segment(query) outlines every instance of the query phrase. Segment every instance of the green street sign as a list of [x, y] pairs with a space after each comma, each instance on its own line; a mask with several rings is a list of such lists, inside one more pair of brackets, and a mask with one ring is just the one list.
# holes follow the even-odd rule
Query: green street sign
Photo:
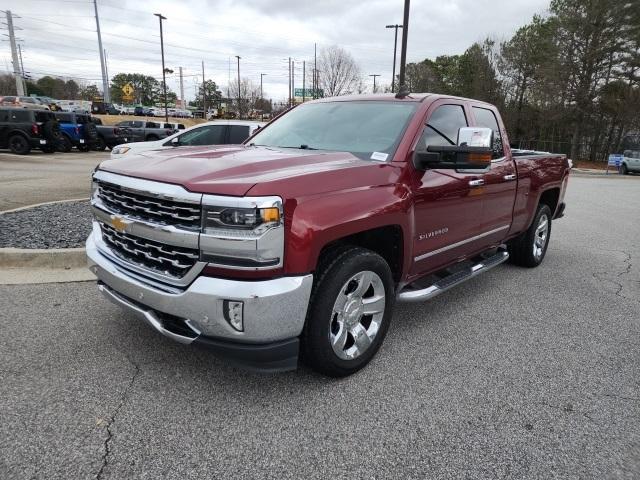
[[298, 88], [294, 88], [294, 97], [319, 98], [324, 98], [324, 93], [322, 89], [314, 89], [306, 88], [308, 89]]

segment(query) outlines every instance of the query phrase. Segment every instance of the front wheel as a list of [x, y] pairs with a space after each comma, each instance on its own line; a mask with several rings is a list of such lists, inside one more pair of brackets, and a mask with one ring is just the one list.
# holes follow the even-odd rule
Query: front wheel
[[107, 146], [105, 141], [103, 137], [99, 136], [96, 142], [93, 146], [94, 151], [103, 151], [105, 150]]
[[508, 244], [511, 263], [529, 268], [536, 267], [542, 263], [547, 250], [551, 232], [551, 219], [552, 215], [550, 207], [545, 204], [540, 204], [537, 209], [536, 214], [532, 223], [528, 230]]
[[623, 175], [628, 175], [628, 168], [626, 164], [622, 163], [620, 167], [620, 173]]
[[316, 371], [332, 377], [343, 377], [354, 373], [364, 367], [373, 357], [379, 348], [389, 327], [395, 298], [394, 283], [391, 271], [386, 261], [376, 253], [359, 247], [343, 247], [325, 256], [317, 270], [308, 314], [302, 338], [301, 352], [303, 361]]

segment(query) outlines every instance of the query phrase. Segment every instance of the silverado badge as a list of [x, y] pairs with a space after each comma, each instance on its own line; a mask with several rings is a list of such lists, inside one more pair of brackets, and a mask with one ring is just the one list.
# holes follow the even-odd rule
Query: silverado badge
[[111, 221], [111, 224], [113, 228], [120, 232], [124, 232], [125, 231], [128, 224], [125, 220], [119, 217], [113, 217]]

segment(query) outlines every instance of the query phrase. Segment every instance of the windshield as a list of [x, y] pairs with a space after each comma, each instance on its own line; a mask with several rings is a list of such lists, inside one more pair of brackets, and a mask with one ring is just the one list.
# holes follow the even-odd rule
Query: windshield
[[382, 161], [390, 160], [401, 138], [407, 124], [417, 107], [416, 102], [406, 103], [383, 101], [336, 101], [301, 105], [284, 115], [263, 131], [257, 134], [251, 140], [251, 144], [271, 147], [311, 149], [349, 152], [362, 159]]

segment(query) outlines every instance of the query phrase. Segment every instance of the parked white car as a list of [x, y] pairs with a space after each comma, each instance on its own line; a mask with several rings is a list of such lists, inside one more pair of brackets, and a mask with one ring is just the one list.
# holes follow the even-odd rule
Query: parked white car
[[218, 145], [223, 144], [240, 144], [266, 123], [261, 122], [237, 120], [220, 120], [200, 124], [181, 131], [161, 140], [129, 143], [116, 146], [111, 151], [111, 159], [122, 158], [122, 155], [130, 155], [152, 150], [190, 146]]
[[620, 167], [620, 172], [625, 175], [631, 172], [640, 173], [640, 150], [632, 151], [634, 150], [625, 150], [623, 154], [623, 160]]

